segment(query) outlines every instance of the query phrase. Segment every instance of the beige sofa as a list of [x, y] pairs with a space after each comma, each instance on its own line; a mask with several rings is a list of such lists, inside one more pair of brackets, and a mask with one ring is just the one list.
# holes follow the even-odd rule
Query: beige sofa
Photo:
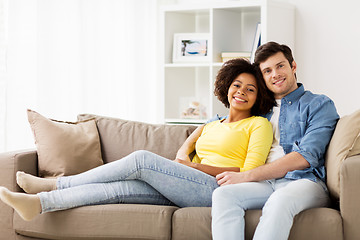
[[[187, 208], [180, 208], [172, 206], [162, 206], [127, 204], [119, 204], [88, 206], [57, 212], [43, 214], [29, 222], [23, 221], [12, 209], [0, 202], [0, 239], [151, 239], [197, 240], [206, 239], [211, 239], [211, 209], [203, 207]], [[347, 239], [360, 239], [360, 144], [359, 134], [360, 128], [360, 110], [352, 115], [341, 118], [328, 149], [326, 160], [328, 175], [327, 181], [333, 202], [332, 208], [320, 208], [310, 209], [300, 213], [295, 218], [289, 239]], [[111, 118], [95, 116], [101, 143], [102, 156], [105, 163], [118, 159], [137, 149], [146, 149], [173, 159], [178, 148], [195, 127], [193, 126], [154, 125]], [[35, 175], [38, 173], [37, 164], [38, 159], [36, 150], [9, 152], [0, 154], [0, 185], [5, 186], [14, 191], [22, 191], [15, 183], [15, 172], [21, 170]], [[246, 214], [246, 238], [251, 239], [261, 214], [261, 210], [248, 210]], [[79, 115], [79, 119], [85, 119], [93, 116], [84, 114]]]

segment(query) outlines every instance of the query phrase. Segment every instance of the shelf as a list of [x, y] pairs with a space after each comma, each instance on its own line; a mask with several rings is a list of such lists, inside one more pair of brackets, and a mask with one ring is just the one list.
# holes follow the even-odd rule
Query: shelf
[[221, 67], [224, 63], [225, 62], [214, 62], [212, 65], [212, 66], [217, 67]]
[[242, 0], [240, 1], [212, 1], [214, 2], [209, 1], [206, 5], [202, 2], [196, 3], [198, 2], [192, 2], [191, 4], [183, 3], [178, 4], [174, 5], [168, 5], [163, 7], [163, 10], [170, 11], [178, 12], [179, 11], [189, 12], [200, 11], [205, 11], [209, 9], [226, 8], [234, 8], [259, 7], [263, 4], [264, 4], [264, 0]]
[[176, 119], [165, 119], [165, 123], [170, 124], [188, 124], [199, 125], [203, 124], [208, 120], [206, 119], [183, 119], [180, 118]]
[[[161, 56], [161, 88], [163, 92], [161, 96], [162, 110], [163, 108], [161, 119], [170, 124], [204, 124], [206, 119], [182, 119], [182, 112], [191, 106], [193, 102], [198, 102], [204, 114], [201, 118], [210, 118], [218, 114], [222, 116], [227, 115], [229, 110], [214, 96], [214, 84], [218, 71], [223, 65], [221, 53], [226, 52], [251, 52], [257, 25], [261, 23], [261, 44], [271, 40], [286, 44], [294, 50], [295, 16], [295, 9], [291, 4], [272, 0], [250, 0], [228, 1], [211, 1], [199, 4], [193, 3], [187, 3], [164, 6], [161, 10]], [[174, 35], [181, 33], [209, 33], [208, 47], [210, 60], [201, 62], [173, 63], [173, 47]]]
[[169, 63], [164, 65], [166, 66], [164, 67], [169, 68], [173, 68], [190, 67], [210, 67], [211, 65], [211, 63]]
[[220, 67], [225, 63], [221, 62], [216, 62], [210, 63], [211, 62], [207, 63], [169, 63], [164, 65], [165, 68], [174, 68], [191, 67], [209, 67], [213, 66], [216, 67]]

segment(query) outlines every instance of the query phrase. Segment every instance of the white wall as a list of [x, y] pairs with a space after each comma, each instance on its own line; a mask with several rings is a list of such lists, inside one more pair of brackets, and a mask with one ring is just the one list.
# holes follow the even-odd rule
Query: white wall
[[[328, 0], [287, 0], [296, 6], [295, 59], [298, 65], [298, 80], [304, 83], [306, 88], [316, 93], [326, 94], [334, 100], [340, 115], [349, 114], [360, 108], [358, 97], [360, 88], [360, 80], [358, 75], [360, 50], [360, 1], [354, 0], [344, 0], [340, 1]], [[98, 106], [107, 106], [106, 109], [100, 107], [96, 109], [91, 108], [94, 104], [87, 106], [87, 102], [72, 104], [64, 94], [64, 102], [57, 101], [55, 107], [52, 99], [47, 105], [42, 101], [46, 97], [61, 96], [61, 92], [57, 92], [53, 90], [46, 92], [36, 77], [43, 71], [39, 67], [39, 62], [37, 56], [39, 52], [39, 37], [46, 36], [37, 34], [39, 26], [37, 22], [40, 7], [35, 0], [11, 0], [9, 14], [9, 48], [12, 52], [8, 60], [8, 98], [6, 134], [6, 147], [0, 145], [0, 149], [5, 151], [34, 146], [32, 136], [26, 118], [26, 108], [34, 108], [49, 117], [65, 120], [74, 120], [76, 114], [85, 111], [117, 117], [147, 121], [153, 121], [157, 117], [152, 115], [159, 111], [160, 106], [157, 105], [156, 95], [156, 72], [149, 73], [149, 78], [145, 79], [148, 83], [141, 83], [137, 92], [138, 83], [132, 86], [132, 90], [146, 96], [145, 102], [152, 106], [143, 107], [144, 98], [135, 96], [129, 101], [124, 102], [129, 106], [136, 106], [136, 110], [130, 111], [128, 115], [121, 115], [122, 109], [115, 109], [115, 105], [107, 105], [102, 102]], [[177, 0], [158, 0], [159, 4], [175, 3]], [[110, 95], [102, 87], [101, 95], [95, 97], [94, 99]], [[153, 32], [152, 38], [157, 34], [153, 31], [144, 36], [144, 40]], [[76, 96], [77, 92], [69, 91], [71, 96]], [[43, 95], [39, 96], [39, 91], [45, 91]], [[147, 114], [141, 114], [143, 110], [147, 110]], [[71, 104], [71, 110], [66, 108]], [[63, 108], [60, 112], [55, 109]], [[117, 72], [117, 77], [122, 75]], [[71, 83], [67, 83], [71, 89]], [[92, 99], [89, 95], [87, 99]], [[112, 68], [116, 68], [115, 64]]]
[[322, 93], [327, 95], [334, 100], [336, 106], [341, 116], [349, 114], [360, 108], [360, 77], [359, 73], [360, 67], [360, 1], [356, 0], [344, 0], [340, 1], [330, 0], [289, 0], [296, 8], [296, 13], [295, 60], [298, 65], [298, 69], [297, 74], [299, 82], [304, 82], [305, 88], [317, 93]]

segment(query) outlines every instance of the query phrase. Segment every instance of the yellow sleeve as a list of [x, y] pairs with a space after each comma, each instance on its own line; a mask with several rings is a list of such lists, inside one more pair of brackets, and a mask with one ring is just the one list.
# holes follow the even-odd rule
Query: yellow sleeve
[[195, 154], [192, 160], [192, 162], [197, 163], [201, 163], [201, 159], [199, 158], [197, 154]]
[[259, 117], [257, 121], [250, 134], [249, 143], [246, 157], [243, 168], [240, 168], [240, 172], [246, 171], [260, 166], [265, 164], [268, 155], [272, 144], [273, 138], [272, 124], [265, 118]]
[[[191, 161], [195, 163], [201, 163], [201, 159], [200, 158], [196, 152], [196, 151], [195, 149], [195, 154]], [[204, 132], [206, 132], [210, 124], [210, 123], [208, 123], [206, 124], [205, 125], [200, 135], [200, 136], [203, 135]], [[213, 122], [210, 122], [212, 123], [215, 122], [214, 120]]]

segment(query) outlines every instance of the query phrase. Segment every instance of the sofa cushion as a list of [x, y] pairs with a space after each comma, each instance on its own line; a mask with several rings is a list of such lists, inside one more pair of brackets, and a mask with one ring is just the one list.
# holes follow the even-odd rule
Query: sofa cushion
[[[173, 228], [172, 235], [172, 240], [185, 240], [190, 239], [203, 240], [212, 239], [211, 226], [211, 207], [188, 207], [179, 209], [174, 213], [173, 217], [172, 228]], [[245, 214], [245, 239], [252, 239], [261, 214], [261, 210], [247, 210]]]
[[[212, 239], [211, 226], [211, 207], [188, 207], [179, 209], [174, 213], [173, 218], [173, 223], [172, 240], [185, 240], [190, 239], [203, 240]], [[261, 215], [261, 210], [247, 210], [245, 213], [245, 239], [252, 239], [253, 236]]]
[[170, 239], [171, 233], [171, 218], [174, 211], [179, 208], [171, 206], [141, 205], [133, 204], [107, 204], [109, 205], [86, 206], [63, 211], [54, 212], [42, 214], [31, 221], [25, 221], [17, 214], [14, 215], [14, 228], [17, 233], [27, 236], [48, 239], [136, 239]]
[[329, 208], [313, 208], [301, 212], [294, 217], [294, 223], [290, 232], [289, 240], [298, 239], [318, 239], [335, 240], [339, 240], [343, 239], [343, 232], [342, 217], [339, 211]]
[[360, 154], [360, 109], [352, 114], [347, 116], [342, 117], [338, 122], [332, 138], [327, 149], [325, 166], [327, 171], [327, 183], [330, 194], [337, 199], [339, 199], [340, 191], [340, 168], [343, 161], [347, 158], [355, 155]]
[[137, 150], [147, 150], [169, 159], [174, 159], [179, 148], [196, 127], [191, 125], [175, 125], [151, 124], [114, 118], [100, 116], [89, 114], [78, 114], [78, 120], [90, 119], [95, 118], [100, 137], [103, 159], [105, 163], [119, 159]]
[[[295, 216], [293, 226], [291, 230], [289, 239], [318, 239], [337, 240], [342, 239], [343, 228], [342, 225], [342, 218], [339, 212], [333, 209], [327, 208], [315, 208], [313, 209], [305, 210]], [[173, 216], [173, 227], [172, 240], [186, 240], [190, 239], [203, 240], [211, 239], [211, 208], [199, 207], [177, 209]], [[250, 240], [252, 239], [261, 215], [261, 210], [247, 210], [245, 213], [245, 239]]]
[[186, 208], [181, 208], [176, 211], [173, 216], [172, 223], [172, 240], [186, 240], [190, 239], [203, 240], [212, 239], [211, 232], [211, 207], [188, 207]]
[[72, 123], [68, 122], [63, 122], [49, 119], [32, 110], [28, 110], [27, 113], [29, 122], [33, 132], [37, 149], [39, 176], [46, 177], [53, 177], [65, 175], [71, 175], [80, 173], [103, 164], [101, 154], [100, 141], [95, 121], [91, 120]]

